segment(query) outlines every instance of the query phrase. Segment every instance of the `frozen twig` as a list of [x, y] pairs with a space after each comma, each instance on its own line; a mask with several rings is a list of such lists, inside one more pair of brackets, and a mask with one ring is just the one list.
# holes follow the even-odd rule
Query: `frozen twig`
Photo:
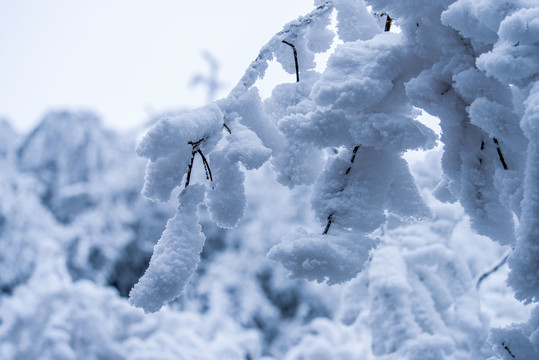
[[201, 150], [200, 149], [196, 151], [201, 157], [204, 167], [207, 181], [208, 180], [213, 181], [213, 180], [210, 167], [209, 168], [209, 164], [206, 158], [203, 154]]
[[328, 217], [328, 222], [323, 232], [323, 235], [327, 235], [328, 232], [331, 225], [333, 221], [333, 214], [335, 213], [331, 213]]
[[[356, 158], [357, 153], [361, 145], [355, 145], [352, 151], [352, 155], [350, 161], [351, 165], [347, 169], [345, 173], [346, 177], [350, 172], [353, 164]], [[325, 228], [323, 232], [323, 235], [327, 235], [328, 232], [333, 222], [333, 218], [334, 212], [333, 212], [327, 217], [328, 221]], [[344, 191], [344, 188], [340, 190], [340, 191]]]
[[195, 142], [189, 141], [188, 144], [192, 146], [192, 154], [188, 168], [186, 179], [185, 187], [189, 186], [191, 174], [195, 157], [197, 153], [201, 156], [205, 172], [206, 178], [208, 180], [213, 181], [212, 176], [211, 170], [208, 162], [206, 158], [199, 147], [206, 139], [205, 137]]
[[[351, 160], [350, 159], [351, 164], [353, 164], [355, 160], [358, 149], [359, 151], [360, 145], [356, 145], [353, 150]], [[351, 170], [352, 165], [346, 171], [346, 175], [348, 175]]]
[[326, 0], [319, 6], [309, 14], [285, 25], [283, 29], [272, 37], [268, 43], [262, 47], [256, 59], [251, 63], [238, 83], [232, 91], [230, 95], [237, 97], [244, 93], [255, 83], [258, 78], [262, 78], [264, 73], [268, 66], [268, 62], [272, 60], [274, 51], [284, 38], [293, 39], [297, 37], [300, 30], [312, 22], [317, 18], [327, 16], [334, 8], [332, 0]]
[[503, 342], [502, 341], [502, 345], [504, 348], [509, 354], [512, 358], [516, 358], [514, 354], [511, 351], [507, 345]]
[[481, 275], [477, 281], [476, 285], [476, 289], [480, 289], [479, 288], [481, 284], [486, 278], [500, 269], [506, 262], [510, 254], [511, 250], [508, 250], [493, 268], [485, 272]]
[[392, 21], [393, 20], [387, 13], [386, 24], [385, 22], [385, 27], [384, 31], [387, 32], [389, 32], [391, 27]]
[[504, 157], [502, 153], [501, 148], [497, 139], [498, 138], [493, 138], [493, 142], [496, 144], [497, 150], [498, 155], [501, 163], [502, 163], [503, 168], [506, 170], [508, 170], [508, 167], [505, 161]]
[[194, 159], [196, 152], [193, 152], [191, 157], [190, 162], [188, 166], [188, 169], [186, 179], [185, 187], [186, 189], [190, 182], [190, 178], [193, 165], [194, 161]]
[[299, 82], [299, 69], [297, 52], [295, 46], [291, 43], [285, 40], [282, 40], [282, 42], [292, 47], [294, 56], [295, 63], [296, 77], [296, 81]]

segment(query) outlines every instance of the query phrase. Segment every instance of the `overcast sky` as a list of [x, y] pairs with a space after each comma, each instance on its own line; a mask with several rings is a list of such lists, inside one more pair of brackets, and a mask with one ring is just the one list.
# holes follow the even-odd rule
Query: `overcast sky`
[[108, 126], [125, 129], [141, 124], [150, 114], [176, 108], [191, 108], [206, 103], [206, 93], [202, 87], [193, 88], [189, 86], [190, 79], [197, 73], [208, 74], [209, 66], [200, 54], [207, 49], [220, 63], [220, 79], [225, 85], [218, 97], [224, 96], [237, 81], [265, 43], [288, 22], [313, 10], [312, 0], [270, 0], [266, 1], [246, 0], [199, 0], [190, 2], [179, 0], [95, 0], [91, 1], [55, 0], [0, 0], [0, 117], [8, 118], [19, 130], [29, 130], [49, 109], [91, 109], [97, 112]]

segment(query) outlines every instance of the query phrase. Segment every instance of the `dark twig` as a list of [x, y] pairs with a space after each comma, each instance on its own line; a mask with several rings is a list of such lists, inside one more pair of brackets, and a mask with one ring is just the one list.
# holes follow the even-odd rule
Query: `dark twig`
[[502, 258], [493, 268], [488, 271], [487, 271], [480, 276], [476, 284], [476, 289], [480, 289], [479, 288], [481, 284], [486, 278], [500, 269], [506, 262], [508, 258], [510, 253], [508, 251]]
[[192, 145], [194, 151], [198, 150], [198, 146], [202, 143], [208, 138], [204, 137], [199, 140], [195, 142], [189, 141], [188, 142], [189, 145]]
[[323, 232], [323, 235], [327, 235], [328, 232], [331, 225], [333, 221], [333, 214], [335, 213], [331, 213], [328, 217], [328, 222]]
[[515, 356], [510, 350], [507, 345], [503, 342], [502, 341], [502, 345], [504, 348], [509, 354], [512, 358], [516, 358]]
[[191, 173], [194, 161], [194, 159], [196, 152], [192, 152], [192, 156], [190, 160], [190, 164], [188, 166], [188, 170], [186, 179], [185, 188], [189, 185]]
[[195, 142], [189, 141], [188, 144], [192, 146], [192, 156], [189, 163], [185, 186], [186, 188], [189, 184], [195, 156], [198, 153], [201, 157], [205, 171], [206, 179], [212, 181], [213, 181], [210, 167], [208, 162], [206, 158], [203, 154], [199, 147], [207, 138], [203, 136], [203, 138]]
[[384, 30], [385, 32], [389, 32], [391, 27], [392, 22], [392, 18], [387, 14], [387, 16], [385, 26], [385, 30]]
[[212, 176], [211, 170], [209, 166], [209, 164], [206, 158], [200, 149], [199, 150], [198, 148], [197, 153], [199, 153], [202, 159], [205, 171], [207, 181], [208, 180], [213, 181]]
[[[351, 165], [347, 169], [345, 175], [348, 175], [356, 158], [357, 153], [361, 145], [355, 145], [352, 151], [352, 155], [350, 161]], [[333, 212], [327, 217], [328, 221], [325, 228], [323, 232], [323, 235], [327, 235], [328, 232], [333, 222], [333, 218], [334, 212]], [[338, 191], [340, 192], [344, 191], [344, 188]]]
[[503, 155], [498, 141], [497, 138], [493, 138], [493, 140], [497, 147], [497, 151], [500, 161], [502, 164], [502, 165], [505, 170], [508, 170], [508, 167], [506, 163]]
[[[354, 163], [357, 152], [359, 150], [360, 146], [361, 145], [356, 145], [358, 146], [355, 146], [352, 152], [352, 156], [350, 161], [352, 165]], [[348, 175], [351, 170], [351, 165], [346, 171], [346, 175]]]
[[[481, 141], [481, 151], [483, 151], [485, 147], [485, 145], [484, 141]], [[482, 157], [479, 157], [479, 163], [482, 164], [483, 162], [483, 161]]]
[[291, 43], [285, 40], [282, 40], [282, 42], [292, 47], [294, 56], [295, 63], [296, 75], [297, 82], [299, 82], [299, 69], [297, 52], [295, 46]]
[[232, 133], [231, 130], [226, 123], [223, 123], [223, 125], [230, 135]]

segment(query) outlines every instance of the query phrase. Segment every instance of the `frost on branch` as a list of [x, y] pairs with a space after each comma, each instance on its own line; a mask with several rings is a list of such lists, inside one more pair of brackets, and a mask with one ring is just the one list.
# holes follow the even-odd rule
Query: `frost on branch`
[[[304, 168], [306, 164], [314, 164], [312, 157], [317, 154], [313, 149], [329, 150], [339, 148], [337, 155], [329, 155], [326, 168], [315, 181], [313, 199], [313, 208], [324, 230], [323, 234], [343, 236], [350, 232], [359, 239], [363, 239], [383, 224], [390, 213], [406, 219], [422, 219], [430, 217], [430, 212], [422, 200], [411, 176], [407, 165], [401, 157], [403, 152], [410, 149], [428, 149], [435, 145], [436, 136], [431, 130], [414, 120], [414, 109], [408, 104], [402, 84], [395, 86], [396, 81], [412, 77], [414, 69], [403, 63], [402, 59], [409, 56], [401, 36], [382, 32], [376, 22], [372, 20], [370, 33], [355, 34], [354, 38], [365, 40], [350, 41], [338, 46], [330, 58], [323, 74], [311, 77], [310, 91], [306, 92], [304, 87], [277, 87], [267, 102], [272, 105], [280, 99], [294, 99], [294, 103], [286, 102], [286, 110], [278, 122], [279, 128], [294, 145], [294, 151], [288, 155], [288, 165], [296, 158], [298, 165], [289, 168]], [[316, 235], [299, 237], [293, 243], [289, 240], [295, 236], [290, 235], [270, 253], [273, 259], [281, 260], [292, 276], [314, 278], [305, 271], [303, 250], [314, 242], [323, 241], [323, 237], [315, 241]], [[352, 279], [363, 267], [363, 263], [377, 241], [369, 240], [358, 251], [363, 253], [355, 257], [362, 263], [354, 267], [343, 267], [342, 271], [349, 271], [346, 275], [340, 274], [340, 279]], [[310, 184], [300, 178], [289, 176], [290, 185]], [[328, 282], [339, 282], [332, 279], [333, 272], [328, 268]], [[340, 26], [348, 33], [347, 22], [343, 19]], [[332, 236], [325, 239], [330, 243], [337, 243]], [[323, 261], [316, 270], [324, 269]], [[280, 95], [288, 90], [288, 98]], [[273, 165], [282, 165], [274, 160]], [[317, 280], [325, 279], [318, 275]]]
[[526, 168], [524, 175], [524, 191], [522, 205], [520, 233], [513, 253], [508, 260], [509, 264], [513, 271], [509, 275], [508, 281], [515, 290], [516, 297], [520, 300], [538, 302], [539, 296], [539, 185], [539, 80], [531, 86], [530, 94], [525, 102], [526, 109], [520, 125], [525, 129], [529, 141], [527, 149]]
[[[327, 29], [325, 41], [316, 37], [306, 40], [307, 32], [324, 30], [329, 22], [331, 2], [327, 1], [311, 14], [289, 24], [267, 44], [228, 97], [199, 109], [173, 117], [164, 117], [143, 137], [137, 148], [137, 154], [149, 159], [142, 194], [154, 201], [165, 202], [169, 200], [171, 192], [186, 178], [185, 189], [179, 197], [180, 206], [175, 217], [170, 220], [155, 250], [148, 270], [131, 292], [131, 302], [150, 312], [157, 311], [163, 304], [177, 297], [198, 263], [198, 257], [204, 242], [204, 238], [197, 226], [196, 204], [205, 203], [209, 209], [211, 220], [221, 227], [230, 228], [235, 226], [243, 215], [246, 202], [243, 183], [245, 177], [240, 164], [246, 169], [258, 169], [272, 156], [277, 157], [285, 148], [294, 146], [280, 132], [273, 117], [269, 115], [256, 89], [251, 87], [258, 77], [262, 77], [268, 63], [275, 55], [286, 69], [290, 53], [284, 54], [283, 40], [292, 41], [300, 52], [299, 65], [306, 70], [314, 68], [314, 52], [328, 50], [332, 33]], [[196, 190], [191, 190], [193, 186], [191, 178], [196, 155], [201, 157], [209, 182], [205, 185], [196, 185]], [[169, 272], [177, 277], [159, 274]], [[201, 196], [190, 196], [192, 192]], [[205, 186], [209, 187], [208, 191], [203, 190]]]
[[223, 127], [223, 116], [219, 108], [214, 104], [210, 104], [206, 107], [173, 117], [167, 117], [160, 120], [143, 138], [138, 145], [136, 150], [138, 155], [149, 159], [146, 172], [144, 188], [142, 194], [153, 201], [165, 202], [169, 200], [171, 192], [180, 185], [183, 178], [188, 173], [189, 163], [192, 156], [193, 146], [189, 143], [198, 143], [198, 149], [206, 154], [212, 150], [219, 140]]
[[333, 235], [310, 234], [302, 228], [284, 238], [281, 243], [272, 248], [268, 255], [270, 259], [281, 262], [286, 269], [290, 271], [292, 278], [298, 278], [320, 282], [326, 281], [330, 285], [344, 282], [354, 277], [361, 271], [366, 260], [370, 249], [376, 246], [377, 241], [364, 237], [356, 237], [353, 233]]

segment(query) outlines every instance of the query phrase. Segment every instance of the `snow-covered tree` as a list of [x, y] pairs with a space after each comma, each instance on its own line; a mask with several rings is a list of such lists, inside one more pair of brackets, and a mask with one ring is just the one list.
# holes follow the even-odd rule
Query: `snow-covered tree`
[[[136, 152], [148, 161], [143, 185], [145, 161], [134, 153], [136, 132], [120, 134], [105, 129], [97, 115], [87, 111], [52, 111], [28, 134], [19, 134], [0, 119], [0, 359], [15, 359], [529, 359], [539, 358], [538, 263], [539, 242], [538, 137], [539, 6], [535, 0], [501, 1], [443, 0], [439, 1], [317, 0], [312, 12], [288, 24], [267, 43], [228, 96], [200, 108], [161, 117], [138, 143]], [[256, 89], [273, 61], [289, 72], [290, 82], [277, 85], [266, 99]], [[213, 59], [209, 78], [217, 79]]]
[[[536, 304], [539, 296], [539, 145], [539, 81], [539, 6], [536, 1], [458, 1], [317, 0], [311, 13], [288, 24], [266, 44], [227, 97], [190, 112], [162, 118], [139, 142], [136, 153], [148, 160], [143, 195], [155, 201], [166, 202], [177, 187], [178, 208], [156, 246], [148, 270], [131, 292], [129, 301], [150, 313], [179, 296], [197, 267], [205, 238], [198, 223], [197, 208], [207, 208], [210, 220], [221, 228], [234, 228], [245, 214], [245, 175], [269, 162], [277, 180], [284, 186], [312, 194], [311, 205], [319, 224], [306, 223], [283, 237], [269, 250], [268, 257], [281, 263], [291, 277], [335, 284], [351, 281], [349, 288], [354, 291], [342, 304], [357, 306], [346, 314], [347, 324], [366, 324], [371, 328], [369, 353], [382, 359], [497, 358], [533, 358], [539, 356], [539, 335], [536, 310], [528, 323], [492, 331], [485, 346], [488, 325], [477, 309], [474, 279], [477, 273], [445, 238], [424, 239], [430, 234], [400, 234], [391, 229], [397, 224], [434, 218], [423, 199], [403, 155], [410, 150], [428, 150], [436, 147], [437, 135], [417, 119], [422, 110], [440, 120], [443, 177], [433, 193], [442, 201], [461, 204], [476, 232], [513, 249], [507, 260], [511, 269], [508, 280], [518, 300]], [[255, 85], [273, 58], [298, 81], [275, 86], [270, 98], [262, 100]], [[324, 71], [316, 70], [316, 54], [328, 52], [337, 38], [340, 43], [332, 51]], [[305, 347], [313, 359], [330, 350]], [[332, 14], [336, 14], [336, 35], [330, 27]], [[346, 339], [334, 339], [334, 348]]]

